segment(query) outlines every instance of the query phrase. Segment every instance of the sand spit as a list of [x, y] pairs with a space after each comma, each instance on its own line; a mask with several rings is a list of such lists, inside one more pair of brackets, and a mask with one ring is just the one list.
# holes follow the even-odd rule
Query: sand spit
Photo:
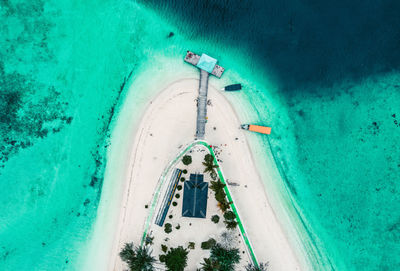
[[[107, 270], [124, 270], [125, 264], [119, 260], [118, 254], [124, 243], [129, 242], [140, 243], [149, 209], [144, 205], [150, 205], [160, 177], [166, 167], [175, 157], [181, 148], [194, 140], [195, 128], [197, 91], [199, 82], [195, 79], [183, 79], [171, 84], [150, 101], [138, 127], [128, 133], [135, 136], [125, 143], [130, 152], [129, 161], [124, 161], [120, 167], [120, 180], [116, 180], [115, 185], [121, 185], [119, 204], [113, 207], [119, 214], [119, 219], [109, 233], [113, 239], [111, 249], [102, 261], [106, 262]], [[270, 262], [270, 270], [300, 270], [300, 265], [269, 203], [265, 192], [263, 183], [254, 164], [252, 155], [246, 140], [246, 131], [239, 129], [240, 123], [232, 107], [223, 94], [210, 84], [209, 91], [208, 122], [206, 128], [206, 141], [213, 145], [226, 179], [230, 185], [230, 189], [259, 262]], [[196, 249], [189, 253], [205, 253]]]

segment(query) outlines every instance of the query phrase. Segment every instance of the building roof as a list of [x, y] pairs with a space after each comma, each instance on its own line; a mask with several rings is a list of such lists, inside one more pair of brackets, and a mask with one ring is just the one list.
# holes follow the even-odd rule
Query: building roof
[[217, 60], [203, 53], [200, 58], [196, 66], [199, 68], [204, 70], [208, 72], [208, 73], [212, 73], [217, 62]]
[[184, 188], [183, 202], [182, 211], [182, 216], [187, 217], [205, 218], [206, 216], [207, 205], [208, 189], [208, 183], [203, 181], [203, 174], [190, 174], [190, 181], [185, 181]]

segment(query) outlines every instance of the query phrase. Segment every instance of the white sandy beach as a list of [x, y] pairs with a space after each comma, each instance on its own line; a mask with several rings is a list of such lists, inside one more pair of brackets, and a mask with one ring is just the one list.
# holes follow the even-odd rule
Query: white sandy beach
[[[194, 140], [196, 120], [196, 102], [199, 80], [194, 78], [186, 78], [174, 82], [147, 101], [144, 113], [136, 124], [126, 128], [124, 136], [124, 150], [120, 156], [113, 151], [109, 158], [119, 162], [114, 163], [113, 182], [103, 193], [101, 204], [112, 209], [108, 211], [116, 221], [106, 216], [107, 212], [99, 214], [96, 232], [106, 233], [102, 238], [92, 241], [90, 250], [91, 256], [100, 259], [94, 265], [100, 270], [125, 270], [126, 266], [117, 255], [126, 241], [140, 244], [149, 210], [145, 206], [150, 204], [161, 175], [165, 168], [176, 156], [183, 147]], [[229, 187], [249, 238], [259, 262], [269, 262], [270, 270], [303, 270], [305, 261], [299, 254], [300, 248], [290, 243], [268, 200], [264, 185], [274, 181], [272, 175], [265, 174], [265, 168], [262, 180], [256, 167], [246, 138], [249, 132], [239, 129], [240, 123], [235, 111], [222, 92], [214, 87], [210, 80], [208, 98], [212, 102], [208, 107], [208, 120], [205, 139], [208, 143], [216, 147], [216, 154], [221, 161], [220, 165], [228, 182], [236, 184]], [[205, 252], [197, 249], [189, 253], [189, 260], [191, 255]], [[118, 195], [118, 199], [113, 202], [107, 195]], [[111, 247], [101, 248], [101, 245], [111, 243]], [[213, 209], [212, 203], [209, 199], [209, 208]], [[190, 259], [188, 264], [194, 266]], [[153, 252], [159, 252], [157, 247]], [[192, 270], [189, 265], [187, 270]], [[159, 227], [153, 224], [152, 227]]]
[[[170, 161], [174, 159], [181, 147], [193, 141], [195, 131], [196, 105], [195, 101], [198, 90], [198, 79], [184, 79], [175, 82], [167, 87], [149, 102], [147, 109], [139, 125], [135, 130], [136, 134], [126, 146], [130, 151], [129, 162], [124, 163], [125, 168], [122, 181], [116, 182], [122, 184], [120, 203], [118, 207], [119, 219], [113, 232], [109, 232], [115, 237], [109, 257], [106, 261], [108, 266], [107, 270], [124, 270], [124, 264], [120, 261], [118, 254], [124, 243], [129, 242], [140, 243], [148, 213], [145, 205], [150, 203], [161, 174]], [[220, 164], [228, 181], [239, 185], [229, 186], [259, 262], [270, 262], [270, 270], [300, 270], [300, 265], [268, 201], [262, 181], [254, 164], [252, 156], [246, 140], [245, 131], [239, 129], [240, 123], [232, 107], [224, 96], [210, 84], [209, 89], [209, 97], [211, 104], [208, 108], [208, 116], [209, 120], [206, 127], [206, 140], [212, 145], [217, 146], [218, 156], [222, 161]]]

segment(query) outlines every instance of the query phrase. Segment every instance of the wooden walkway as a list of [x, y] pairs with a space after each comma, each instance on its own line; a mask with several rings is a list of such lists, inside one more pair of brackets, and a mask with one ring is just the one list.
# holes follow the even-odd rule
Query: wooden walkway
[[205, 131], [205, 127], [207, 120], [207, 102], [208, 84], [209, 74], [207, 71], [201, 70], [200, 71], [199, 91], [199, 95], [197, 101], [197, 117], [196, 134], [196, 138], [199, 139], [204, 139]]

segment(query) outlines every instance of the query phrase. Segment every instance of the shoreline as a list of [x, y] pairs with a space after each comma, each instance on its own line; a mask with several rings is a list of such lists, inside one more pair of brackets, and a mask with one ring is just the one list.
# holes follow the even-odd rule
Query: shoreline
[[[129, 234], [125, 233], [123, 228], [128, 226], [127, 220], [133, 220], [125, 215], [127, 211], [135, 207], [133, 206], [129, 206], [129, 201], [134, 196], [129, 193], [135, 189], [130, 186], [135, 186], [132, 181], [134, 168], [135, 167], [134, 162], [137, 158], [138, 152], [140, 155], [140, 150], [136, 147], [135, 147], [144, 135], [145, 131], [145, 127], [143, 127], [143, 123], [146, 123], [148, 119], [152, 117], [155, 105], [160, 98], [164, 99], [164, 102], [185, 94], [191, 93], [192, 97], [197, 96], [198, 79], [188, 78], [190, 79], [181, 79], [170, 84], [161, 91], [148, 103], [149, 107], [142, 115], [140, 125], [136, 129], [135, 139], [133, 144], [131, 144], [130, 159], [129, 165], [131, 165], [132, 169], [130, 174], [127, 174], [127, 170], [125, 166], [125, 181], [122, 181], [127, 189], [121, 189], [122, 194], [124, 195], [122, 203], [118, 204], [119, 208], [119, 225], [115, 230], [120, 240], [113, 242], [111, 259], [108, 260], [110, 269], [115, 270], [119, 270], [123, 267], [119, 264], [111, 264], [114, 262], [119, 262], [118, 253], [122, 242], [132, 241], [137, 245], [142, 234], [143, 224], [141, 221], [139, 226], [131, 223], [131, 228], [134, 225], [135, 230], [135, 234], [132, 234], [132, 229], [131, 229]], [[238, 122], [237, 113], [223, 95], [216, 90], [214, 86], [210, 85], [210, 99], [213, 101], [218, 101], [225, 100], [225, 104], [221, 110], [228, 110], [235, 115], [236, 122], [237, 120]], [[182, 137], [187, 139], [186, 141], [181, 139], [176, 142], [185, 143], [189, 142], [195, 137], [193, 136], [195, 129], [191, 129], [194, 127], [195, 110], [193, 110], [192, 120], [187, 122], [187, 127], [184, 128], [189, 131]], [[292, 250], [288, 245], [285, 250], [281, 250], [279, 254], [285, 255], [285, 259], [284, 262], [291, 262], [286, 258], [293, 258], [292, 263], [295, 268], [290, 270], [300, 270], [297, 260], [293, 253], [294, 252], [287, 252]], [[282, 270], [277, 267], [285, 263], [278, 263], [283, 261], [275, 259], [271, 261], [267, 258], [260, 257], [258, 251], [262, 251], [264, 250], [255, 248], [255, 253], [261, 261], [270, 261], [273, 267], [276, 261], [276, 267], [271, 270]], [[288, 238], [282, 234], [283, 231], [279, 223], [274, 226], [270, 225], [269, 228], [272, 229], [280, 235], [285, 237], [279, 241], [288, 244]], [[175, 88], [178, 86], [184, 88], [190, 88], [190, 92], [181, 91], [176, 93], [171, 97], [169, 92], [171, 88]], [[256, 239], [251, 237], [256, 230], [258, 236], [261, 229], [255, 224], [249, 232], [251, 240]], [[211, 107], [209, 113], [210, 123], [206, 124], [209, 131], [213, 122], [213, 115], [216, 114], [212, 112], [214, 107]], [[273, 221], [277, 221], [277, 217], [273, 211], [268, 215], [268, 219], [272, 219]], [[210, 140], [208, 140], [212, 145], [214, 140], [221, 140], [217, 137], [210, 135]], [[143, 210], [136, 209], [136, 211], [141, 214], [134, 219], [141, 217], [144, 221]], [[246, 136], [242, 134], [241, 136], [244, 143], [249, 148]], [[150, 195], [152, 196], [154, 192], [154, 184], [149, 188], [145, 188], [151, 192]], [[249, 156], [250, 160], [254, 165], [254, 156], [250, 151]], [[248, 219], [242, 217], [243, 223], [247, 229]], [[256, 169], [253, 174], [256, 174], [255, 178], [260, 179], [261, 178], [259, 173]], [[171, 161], [171, 155], [162, 160]], [[141, 202], [148, 202], [148, 198], [143, 198]], [[229, 172], [230, 170], [225, 169], [225, 165], [222, 165], [225, 171]], [[245, 208], [239, 208], [242, 213]], [[235, 195], [236, 200], [241, 196]], [[166, 164], [161, 163], [164, 169]], [[237, 194], [242, 192], [238, 191], [236, 192], [232, 192]], [[176, 151], [172, 151], [173, 155], [175, 155]], [[244, 132], [238, 130], [239, 134]], [[268, 200], [265, 203], [263, 199], [264, 204], [268, 204]], [[186, 102], [191, 100], [186, 98]], [[143, 205], [145, 204], [140, 204], [136, 203], [136, 205]], [[273, 248], [276, 249], [276, 243]], [[261, 193], [265, 195], [264, 191]], [[230, 127], [235, 130], [236, 128]], [[130, 216], [131, 212], [129, 212]]]

